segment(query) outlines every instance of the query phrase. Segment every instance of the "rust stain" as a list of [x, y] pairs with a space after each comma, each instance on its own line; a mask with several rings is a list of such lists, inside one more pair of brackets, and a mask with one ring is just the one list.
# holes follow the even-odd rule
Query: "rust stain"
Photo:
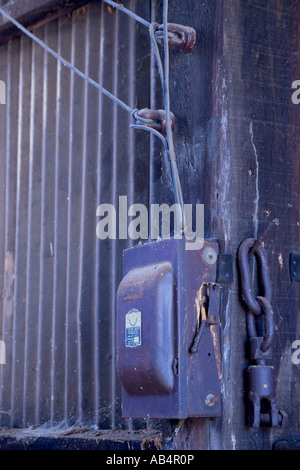
[[115, 10], [116, 9], [111, 6], [112, 5], [107, 5], [107, 11], [111, 14], [113, 14]]
[[75, 13], [77, 17], [85, 16], [87, 13], [87, 6], [82, 6], [84, 7], [77, 8]]
[[140, 287], [139, 290], [133, 290], [132, 292], [128, 292], [124, 298], [124, 300], [134, 300], [141, 299], [143, 297], [144, 293], [142, 287]]

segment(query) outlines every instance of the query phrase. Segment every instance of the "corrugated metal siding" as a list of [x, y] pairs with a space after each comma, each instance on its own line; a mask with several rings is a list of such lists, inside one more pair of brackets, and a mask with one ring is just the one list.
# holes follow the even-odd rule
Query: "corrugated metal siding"
[[[24, 36], [0, 47], [0, 78], [6, 82], [8, 104], [0, 106], [1, 119], [0, 134], [0, 253], [1, 327], [0, 336], [6, 344], [6, 364], [1, 366], [1, 426], [21, 427], [51, 423], [96, 425], [105, 428], [120, 425], [120, 388], [115, 368], [115, 295], [122, 271], [122, 250], [129, 245], [129, 241], [98, 240], [96, 236], [96, 207], [102, 203], [112, 203], [117, 207], [118, 195], [128, 195], [128, 203], [137, 202], [148, 203], [149, 189], [152, 199], [155, 186], [157, 162], [149, 166], [149, 135], [127, 129], [131, 120], [129, 115], [59, 63], [29, 39]], [[155, 78], [147, 30], [120, 12], [109, 12], [105, 3], [97, 2], [36, 29], [34, 33], [62, 56], [115, 94], [132, 107], [146, 108], [154, 98]], [[151, 2], [133, 2], [124, 2], [147, 20], [151, 18]]]

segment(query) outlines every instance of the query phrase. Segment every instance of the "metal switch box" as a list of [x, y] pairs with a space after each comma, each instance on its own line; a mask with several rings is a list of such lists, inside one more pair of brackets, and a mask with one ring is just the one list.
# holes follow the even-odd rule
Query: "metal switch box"
[[[201, 249], [187, 249], [187, 241], [183, 238], [157, 241], [124, 251], [124, 276], [119, 286], [117, 297], [117, 370], [122, 386], [122, 405], [123, 417], [138, 418], [161, 418], [178, 419], [196, 416], [218, 416], [221, 411], [221, 355], [220, 350], [219, 287], [215, 284], [218, 247], [217, 243], [205, 242]], [[198, 348], [192, 348], [196, 342]]]

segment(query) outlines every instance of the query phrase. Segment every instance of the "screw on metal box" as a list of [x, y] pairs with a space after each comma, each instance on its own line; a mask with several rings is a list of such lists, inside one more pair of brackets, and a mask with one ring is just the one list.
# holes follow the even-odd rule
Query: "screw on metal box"
[[205, 249], [203, 255], [205, 260], [207, 264], [212, 265], [216, 263], [217, 259], [217, 255], [216, 251], [212, 248], [208, 247], [210, 248]]
[[218, 400], [218, 397], [212, 393], [208, 393], [206, 397], [205, 398], [205, 402], [206, 406], [211, 407], [215, 406]]

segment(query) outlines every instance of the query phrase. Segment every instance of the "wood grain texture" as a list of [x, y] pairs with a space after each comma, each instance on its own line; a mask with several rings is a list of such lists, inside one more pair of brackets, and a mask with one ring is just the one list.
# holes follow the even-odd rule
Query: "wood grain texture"
[[289, 253], [300, 252], [299, 235], [300, 226], [299, 187], [299, 108], [291, 102], [291, 83], [300, 77], [298, 27], [300, 15], [299, 3], [295, 1], [228, 0], [213, 2], [185, 1], [185, 8], [170, 2], [170, 20], [195, 27], [198, 34], [197, 48], [190, 56], [178, 55], [172, 65], [172, 78], [173, 111], [178, 123], [176, 141], [185, 202], [205, 202], [205, 233], [207, 238], [218, 238], [223, 253], [232, 253], [235, 261], [239, 245], [243, 239], [257, 236], [263, 232], [271, 220], [277, 217], [281, 223], [265, 243], [271, 274], [276, 333], [272, 362], [276, 368], [278, 408], [288, 414], [287, 422], [278, 430], [257, 430], [246, 427], [245, 388], [244, 375], [248, 365], [245, 309], [240, 296], [239, 273], [235, 262], [234, 282], [228, 287], [222, 287], [223, 364], [223, 418], [208, 421], [200, 419], [174, 425], [172, 444], [175, 448], [244, 449], [271, 449], [277, 441], [284, 439], [297, 441], [300, 437], [299, 418], [299, 391], [300, 369], [291, 360], [293, 341], [300, 338], [300, 315], [299, 308], [300, 284], [290, 282], [289, 267]]

